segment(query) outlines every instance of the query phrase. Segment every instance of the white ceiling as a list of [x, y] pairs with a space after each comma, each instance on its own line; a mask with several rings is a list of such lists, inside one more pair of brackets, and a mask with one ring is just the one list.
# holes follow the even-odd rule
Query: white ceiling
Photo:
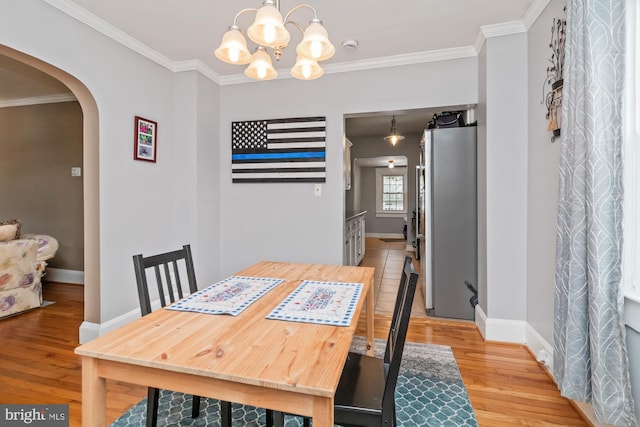
[[[413, 0], [390, 1], [376, 0], [304, 0], [315, 8], [337, 50], [334, 57], [321, 63], [327, 73], [345, 70], [431, 60], [439, 54], [469, 55], [479, 48], [484, 30], [509, 28], [525, 25], [536, 17], [549, 0]], [[166, 62], [177, 64], [196, 61], [221, 79], [242, 75], [243, 67], [221, 63], [213, 54], [228, 26], [232, 24], [234, 16], [240, 9], [261, 7], [261, 0], [185, 0], [42, 0], [120, 40], [134, 39], [143, 44], [148, 51], [157, 53], [166, 58]], [[67, 92], [63, 86], [33, 70], [0, 55], [0, 106], [12, 99], [57, 95]], [[287, 70], [293, 64], [294, 46], [302, 38], [295, 26], [287, 26], [292, 36], [289, 49], [285, 49], [281, 61], [273, 64], [281, 75], [289, 75]], [[310, 10], [303, 8], [293, 13], [291, 19], [305, 26], [313, 16]], [[284, 14], [302, 1], [281, 0], [281, 9]], [[245, 32], [252, 19], [252, 14], [245, 14], [237, 21]], [[355, 50], [344, 49], [341, 42], [352, 39], [358, 41], [359, 47]], [[391, 113], [387, 112], [377, 125], [388, 131]], [[399, 130], [408, 125], [402, 117], [406, 112], [396, 112]], [[361, 127], [371, 129], [371, 123]]]

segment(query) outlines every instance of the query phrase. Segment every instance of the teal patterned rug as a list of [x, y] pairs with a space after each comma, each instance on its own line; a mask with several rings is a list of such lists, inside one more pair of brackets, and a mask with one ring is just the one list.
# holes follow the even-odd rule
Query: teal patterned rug
[[[413, 343], [407, 342], [404, 349], [400, 373], [396, 390], [396, 414], [398, 427], [416, 427], [420, 426], [443, 427], [478, 426], [477, 422], [451, 349], [446, 346]], [[191, 397], [179, 393], [162, 390], [160, 395], [158, 421], [158, 427], [169, 426], [181, 426], [216, 427], [220, 425], [218, 400], [202, 398], [200, 416], [196, 419], [191, 418]], [[233, 403], [233, 427], [259, 427], [265, 425], [265, 413], [264, 409]], [[145, 398], [113, 423], [110, 427], [119, 427], [144, 426], [146, 417], [146, 400]], [[294, 416], [285, 416], [285, 427], [297, 427], [302, 425], [302, 419]], [[364, 341], [361, 337], [355, 337], [351, 350], [363, 352]], [[376, 356], [381, 357], [384, 351], [385, 341], [376, 339]]]

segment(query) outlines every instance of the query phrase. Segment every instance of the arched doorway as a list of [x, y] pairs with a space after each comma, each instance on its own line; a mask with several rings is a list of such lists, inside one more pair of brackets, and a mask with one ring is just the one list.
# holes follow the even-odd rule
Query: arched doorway
[[[101, 319], [100, 300], [100, 257], [99, 210], [99, 154], [98, 109], [94, 98], [86, 86], [72, 75], [39, 59], [0, 44], [0, 54], [4, 55], [33, 67], [55, 78], [67, 86], [78, 100], [82, 109], [83, 117], [83, 173], [84, 247], [84, 322], [99, 324]], [[80, 342], [84, 341], [80, 335]]]

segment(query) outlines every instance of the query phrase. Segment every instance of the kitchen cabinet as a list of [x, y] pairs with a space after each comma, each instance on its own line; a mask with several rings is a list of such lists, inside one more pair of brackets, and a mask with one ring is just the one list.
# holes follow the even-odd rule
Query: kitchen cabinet
[[347, 212], [345, 222], [344, 248], [343, 259], [345, 265], [351, 265], [355, 266], [359, 264], [363, 258], [365, 253], [365, 217], [366, 211], [360, 211], [358, 212]]

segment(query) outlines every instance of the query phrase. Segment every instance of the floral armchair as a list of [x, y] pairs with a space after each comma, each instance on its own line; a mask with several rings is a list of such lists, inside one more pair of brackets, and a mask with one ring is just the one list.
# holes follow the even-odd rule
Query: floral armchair
[[54, 256], [58, 247], [57, 241], [50, 236], [40, 235], [29, 235], [24, 238], [20, 239], [20, 223], [16, 220], [0, 222], [0, 318], [15, 314], [23, 311], [41, 306], [42, 302], [42, 293], [41, 280], [46, 264], [46, 260]]

